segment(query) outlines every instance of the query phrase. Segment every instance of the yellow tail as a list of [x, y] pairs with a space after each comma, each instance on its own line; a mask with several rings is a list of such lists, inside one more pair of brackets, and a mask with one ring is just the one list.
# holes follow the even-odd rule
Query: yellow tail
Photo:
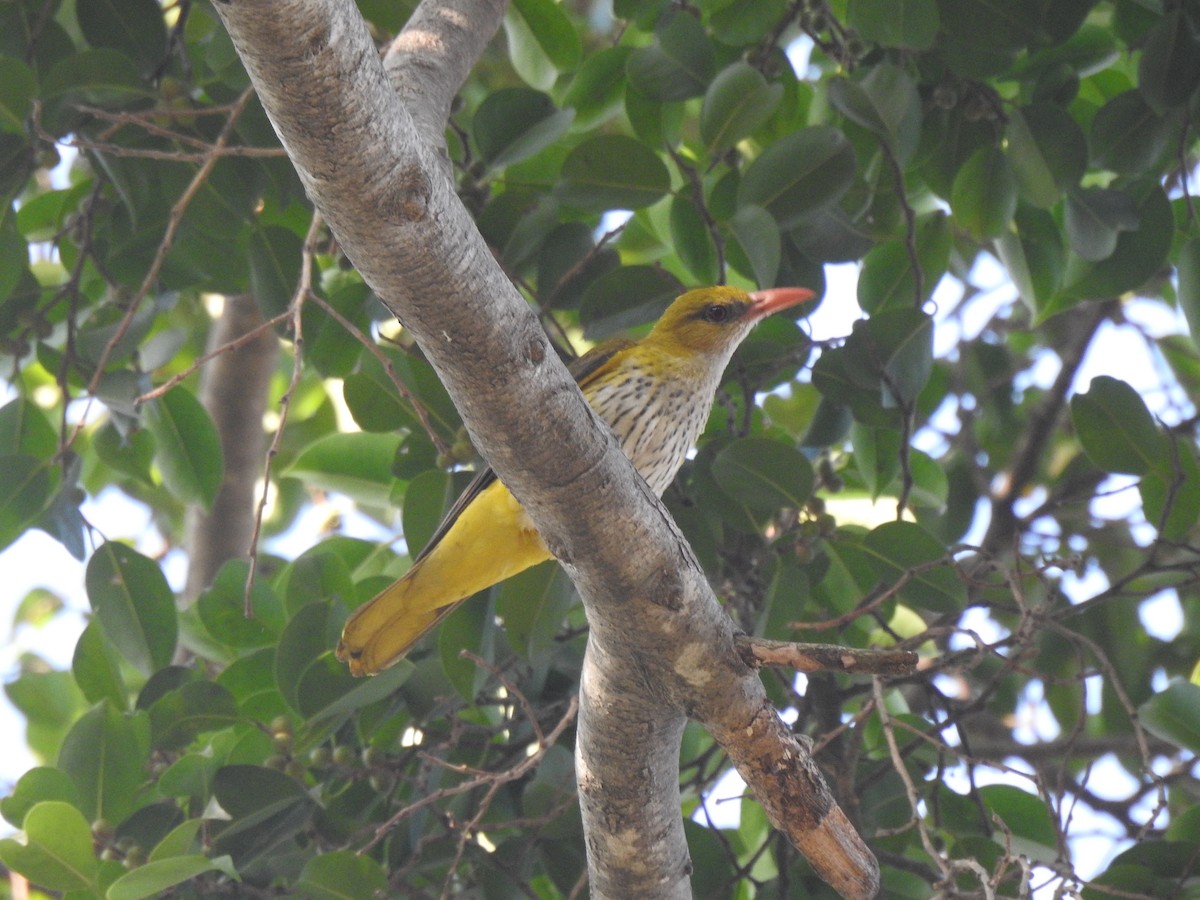
[[494, 481], [463, 509], [450, 527], [404, 576], [354, 612], [348, 620], [337, 649], [337, 657], [348, 664], [354, 676], [375, 674], [400, 660], [414, 643], [466, 598], [552, 556], [522, 508], [500, 481]]

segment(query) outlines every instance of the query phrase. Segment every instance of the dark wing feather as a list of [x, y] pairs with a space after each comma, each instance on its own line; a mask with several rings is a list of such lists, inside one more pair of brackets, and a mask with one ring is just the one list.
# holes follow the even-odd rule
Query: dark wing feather
[[[414, 564], [428, 555], [448, 532], [466, 507], [498, 478], [490, 466], [478, 473], [457, 499], [423, 549], [413, 559]], [[582, 387], [586, 386], [615, 355], [635, 344], [632, 340], [618, 338], [603, 342], [572, 362], [568, 367], [576, 382]]]

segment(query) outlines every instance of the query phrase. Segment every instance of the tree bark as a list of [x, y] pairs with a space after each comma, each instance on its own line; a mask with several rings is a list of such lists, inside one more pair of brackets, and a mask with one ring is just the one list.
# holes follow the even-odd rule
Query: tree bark
[[[190, 604], [209, 586], [224, 562], [247, 555], [254, 525], [255, 483], [263, 474], [266, 439], [263, 424], [270, 382], [278, 356], [278, 340], [274, 331], [268, 328], [245, 344], [214, 357], [202, 372], [201, 400], [213, 420], [220, 439], [224, 462], [222, 483], [210, 511], [196, 506], [189, 509], [184, 544], [189, 560], [185, 599]], [[222, 315], [214, 324], [209, 343], [210, 351], [240, 339], [264, 322], [253, 297], [227, 297]]]
[[738, 656], [733, 623], [720, 607], [684, 538], [591, 409], [554, 353], [534, 314], [499, 268], [457, 196], [442, 153], [442, 130], [450, 99], [501, 21], [504, 5], [494, 0], [425, 1], [393, 49], [386, 71], [352, 0], [227, 0], [216, 7], [302, 180], [345, 252], [380, 298], [414, 336], [446, 385], [476, 445], [526, 510], [579, 587], [591, 630], [582, 687], [577, 764], [594, 897], [678, 897], [690, 894], [688, 857], [678, 799], [678, 751], [683, 722], [689, 714], [711, 729], [769, 813], [825, 878], [846, 897], [871, 897], [879, 887], [875, 860], [836, 806], [804, 750], [770, 708], [758, 675]]

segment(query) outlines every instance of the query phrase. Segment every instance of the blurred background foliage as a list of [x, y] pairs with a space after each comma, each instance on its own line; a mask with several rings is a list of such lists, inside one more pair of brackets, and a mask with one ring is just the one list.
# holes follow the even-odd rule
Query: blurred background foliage
[[[806, 320], [767, 320], [736, 355], [701, 445], [665, 498], [740, 627], [768, 637], [919, 649], [920, 674], [887, 683], [833, 676], [764, 675], [882, 863], [885, 896], [1058, 896], [1197, 897], [1200, 718], [1200, 476], [1195, 398], [1200, 387], [1200, 230], [1192, 194], [1200, 79], [1200, 5], [1193, 0], [613, 0], [518, 0], [458, 100], [446, 135], [461, 195], [495, 253], [567, 357], [608, 334], [645, 327], [683, 287], [725, 281], [745, 286], [856, 284], [858, 309], [839, 333], [814, 336]], [[26, 635], [89, 604], [68, 670], [27, 652], [4, 676], [39, 764], [7, 786], [0, 813], [21, 838], [0, 840], [0, 859], [14, 877], [71, 897], [396, 895], [566, 898], [587, 892], [573, 776], [573, 709], [587, 626], [567, 578], [552, 564], [528, 572], [466, 605], [403, 663], [371, 681], [353, 681], [330, 654], [346, 613], [400, 573], [480, 461], [430, 366], [344, 259], [313, 213], [210, 6], [187, 0], [14, 0], [0, 7], [0, 359], [0, 549], [40, 528], [87, 566], [76, 596], [34, 592], [18, 606], [16, 628]], [[680, 761], [698, 896], [821, 897], [829, 893], [750, 801], [702, 804], [728, 766], [703, 730], [689, 726]], [[88, 518], [118, 494], [147, 509], [155, 535], [102, 534]], [[359, 0], [381, 46], [404, 25], [412, 5]], [[266, 475], [254, 580], [244, 557]], [[834, 291], [823, 306], [853, 309], [853, 297]], [[193, 564], [186, 586], [171, 567], [182, 555]]]

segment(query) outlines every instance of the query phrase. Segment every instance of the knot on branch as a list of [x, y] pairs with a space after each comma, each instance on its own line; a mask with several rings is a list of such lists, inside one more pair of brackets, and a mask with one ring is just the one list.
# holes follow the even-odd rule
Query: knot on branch
[[389, 222], [396, 224], [410, 224], [419, 222], [426, 217], [432, 192], [432, 184], [425, 170], [417, 164], [409, 164], [396, 175], [392, 190], [381, 211]]

